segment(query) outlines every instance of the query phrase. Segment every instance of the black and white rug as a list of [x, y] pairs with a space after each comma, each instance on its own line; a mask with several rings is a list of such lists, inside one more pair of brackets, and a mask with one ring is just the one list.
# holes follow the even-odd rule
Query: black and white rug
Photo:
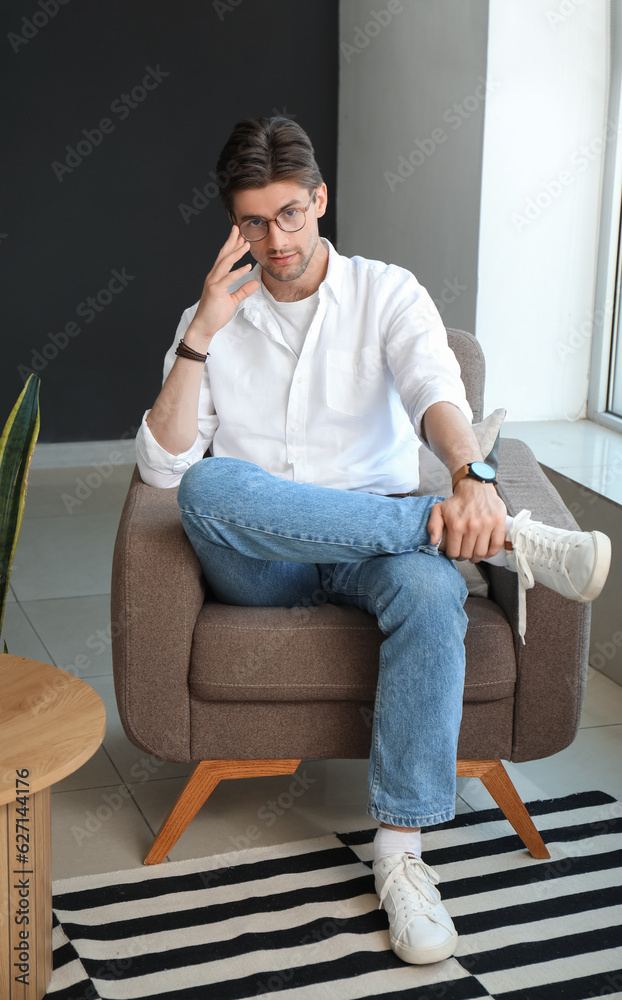
[[533, 860], [498, 809], [469, 813], [424, 832], [424, 859], [442, 875], [441, 892], [461, 939], [455, 956], [443, 962], [419, 967], [404, 964], [390, 951], [386, 913], [378, 908], [371, 870], [373, 830], [325, 837], [308, 841], [54, 883], [54, 974], [45, 1000], [229, 1000], [273, 994], [292, 1000], [358, 1000], [391, 997], [401, 1000], [466, 1000], [491, 997], [497, 1000], [582, 1000], [603, 996], [622, 997], [622, 803], [598, 791], [527, 804], [552, 856], [548, 861]]

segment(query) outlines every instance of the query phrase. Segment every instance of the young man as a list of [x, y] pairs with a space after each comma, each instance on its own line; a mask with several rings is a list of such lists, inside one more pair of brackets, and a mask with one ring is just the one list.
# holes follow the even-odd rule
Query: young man
[[[335, 604], [353, 604], [375, 615], [386, 638], [382, 645], [369, 772], [369, 814], [380, 822], [374, 845], [376, 888], [389, 916], [392, 947], [405, 962], [426, 963], [450, 957], [457, 935], [436, 887], [438, 875], [422, 861], [420, 828], [454, 818], [455, 770], [464, 683], [465, 584], [452, 559], [493, 560], [519, 572], [524, 587], [540, 581], [577, 600], [592, 600], [602, 588], [609, 566], [609, 540], [599, 533], [564, 532], [532, 522], [527, 511], [512, 520], [497, 493], [494, 472], [482, 459], [457, 361], [449, 348], [441, 319], [427, 292], [407, 270], [380, 262], [340, 256], [318, 232], [318, 220], [326, 211], [327, 193], [307, 135], [295, 122], [279, 117], [238, 123], [217, 163], [221, 193], [233, 227], [206, 279], [200, 301], [185, 312], [165, 361], [163, 388], [137, 435], [138, 464], [143, 481], [160, 488], [177, 486], [183, 525], [200, 559], [208, 583], [219, 601], [244, 606], [296, 606], [320, 589]], [[451, 497], [415, 497], [420, 440], [440, 458], [453, 476]], [[257, 265], [236, 265], [249, 249]]]

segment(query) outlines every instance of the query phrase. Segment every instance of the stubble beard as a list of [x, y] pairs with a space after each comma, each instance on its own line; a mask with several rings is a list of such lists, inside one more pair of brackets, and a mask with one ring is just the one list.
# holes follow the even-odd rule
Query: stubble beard
[[[272, 269], [269, 265], [269, 257], [267, 263], [261, 263], [262, 268], [266, 270], [268, 274], [276, 280], [283, 282], [287, 282], [295, 280], [302, 276], [306, 270], [315, 252], [320, 235], [316, 235], [313, 245], [300, 261], [293, 271], [288, 271], [288, 273], [284, 273], [282, 268]], [[289, 252], [292, 253], [303, 253], [299, 247]], [[287, 253], [282, 256], [288, 256]]]

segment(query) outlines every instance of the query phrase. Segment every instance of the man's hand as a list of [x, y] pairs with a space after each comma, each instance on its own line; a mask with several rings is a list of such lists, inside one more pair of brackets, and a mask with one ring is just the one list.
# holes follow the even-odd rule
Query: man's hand
[[214, 334], [229, 322], [239, 304], [258, 289], [260, 282], [253, 280], [245, 283], [231, 294], [227, 290], [233, 282], [253, 267], [250, 263], [234, 270], [230, 270], [251, 246], [240, 234], [238, 227], [234, 225], [227, 240], [219, 252], [212, 270], [207, 275], [198, 308], [183, 340], [198, 350], [207, 347]]
[[445, 528], [444, 550], [447, 557], [475, 562], [494, 555], [504, 546], [506, 508], [492, 484], [486, 484], [464, 477], [457, 485], [454, 495], [433, 506], [428, 525], [431, 543], [436, 544], [440, 542]]
[[[477, 561], [494, 556], [504, 546], [506, 509], [494, 486], [465, 477], [458, 481], [453, 495], [432, 508], [428, 526], [432, 544], [441, 543], [440, 548], [450, 558]], [[483, 460], [478, 441], [471, 425], [458, 407], [449, 402], [439, 401], [427, 409], [422, 420], [422, 430], [431, 448], [452, 474], [469, 462]]]
[[[171, 455], [179, 455], [191, 448], [197, 438], [199, 399], [205, 371], [205, 365], [183, 357], [177, 357], [159, 394], [147, 417], [147, 423], [155, 440]], [[234, 226], [205, 281], [203, 292], [196, 313], [183, 338], [188, 346], [201, 353], [206, 353], [211, 339], [232, 317], [238, 304], [258, 289], [259, 283], [254, 280], [247, 282], [231, 295], [226, 289], [252, 265], [231, 270], [250, 246], [240, 235], [238, 227]]]

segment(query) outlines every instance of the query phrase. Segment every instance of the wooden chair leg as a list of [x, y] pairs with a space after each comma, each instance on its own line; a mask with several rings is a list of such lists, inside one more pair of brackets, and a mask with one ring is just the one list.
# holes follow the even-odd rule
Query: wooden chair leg
[[156, 864], [161, 862], [176, 842], [217, 785], [221, 779], [252, 777], [283, 774], [290, 774], [296, 771], [301, 761], [300, 760], [204, 760], [200, 762], [190, 776], [178, 799], [163, 823], [145, 860], [144, 864]]
[[550, 855], [525, 806], [519, 796], [501, 760], [457, 760], [457, 777], [479, 777], [534, 858], [547, 859]]

